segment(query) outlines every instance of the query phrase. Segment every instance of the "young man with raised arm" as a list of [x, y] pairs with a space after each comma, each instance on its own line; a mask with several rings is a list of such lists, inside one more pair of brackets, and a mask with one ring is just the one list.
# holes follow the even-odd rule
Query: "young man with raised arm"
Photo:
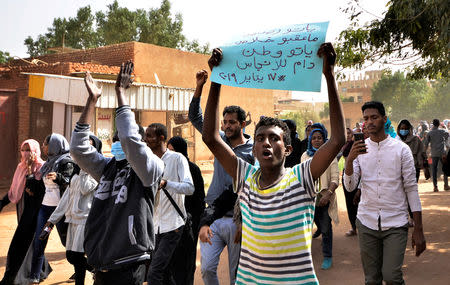
[[[336, 55], [331, 43], [325, 43], [319, 48], [318, 55], [323, 57], [323, 70], [327, 83], [330, 108], [331, 138], [316, 153], [312, 159], [291, 168], [284, 168], [285, 157], [292, 151], [289, 130], [285, 123], [278, 119], [267, 117], [262, 117], [255, 129], [255, 142], [253, 148], [253, 153], [261, 167], [255, 167], [239, 158], [219, 136], [218, 109], [221, 85], [212, 82], [205, 113], [205, 119], [203, 129], [203, 140], [227, 172], [234, 179], [234, 190], [238, 192], [240, 209], [242, 214], [242, 243], [236, 284], [318, 284], [312, 261], [311, 250], [311, 234], [313, 222], [315, 190], [314, 183], [328, 167], [338, 153], [345, 141], [344, 120], [333, 71]], [[219, 66], [222, 56], [220, 49], [215, 49], [209, 61], [210, 67]]]
[[408, 236], [408, 203], [413, 213], [414, 229], [412, 236], [412, 247], [416, 246], [416, 256], [420, 255], [426, 247], [422, 226], [421, 203], [419, 197], [413, 156], [411, 150], [405, 143], [386, 134], [384, 128], [387, 119], [384, 106], [379, 102], [374, 101], [365, 103], [362, 107], [363, 117], [370, 137], [364, 140], [359, 140], [354, 142], [346, 161], [344, 176], [345, 189], [355, 189], [360, 178], [361, 198], [358, 208], [356, 224], [358, 231], [361, 258], [365, 276], [365, 284], [381, 284], [383, 279], [388, 285], [395, 284], [404, 284], [402, 273], [402, 267]]
[[71, 154], [79, 166], [99, 182], [85, 228], [85, 247], [88, 263], [94, 267], [94, 284], [142, 284], [145, 280], [145, 261], [149, 260], [154, 246], [153, 212], [154, 196], [158, 188], [165, 164], [154, 154], [141, 139], [134, 116], [124, 97], [125, 91], [132, 83], [131, 75], [133, 70], [133, 62], [122, 64], [116, 83], [116, 90], [118, 105], [116, 112], [116, 125], [120, 142], [120, 153], [125, 154], [111, 158], [105, 158], [89, 143], [90, 123], [94, 111], [95, 105], [101, 95], [101, 88], [97, 87], [89, 73], [87, 75], [85, 81], [89, 94], [86, 105], [73, 133], [70, 148]]
[[[240, 243], [234, 239], [238, 230], [233, 220], [233, 211], [229, 210], [222, 216], [217, 218], [211, 225], [209, 229], [211, 236], [207, 243], [199, 234], [201, 253], [201, 270], [203, 282], [207, 285], [219, 285], [217, 269], [222, 251], [227, 245], [228, 253], [230, 284], [235, 284], [235, 279], [236, 271], [239, 259], [240, 247]], [[223, 119], [222, 124], [223, 130], [219, 134], [222, 141], [229, 146], [236, 155], [245, 161], [254, 164], [254, 158], [252, 154], [253, 141], [251, 137], [243, 132], [245, 125], [246, 113], [240, 106], [226, 106], [223, 111]], [[221, 163], [215, 158], [213, 177], [205, 199], [208, 206], [203, 215], [207, 215], [211, 212], [214, 201], [226, 191], [232, 188], [232, 180], [231, 176], [227, 174]], [[208, 74], [204, 69], [196, 73], [197, 86], [189, 108], [189, 119], [197, 130], [202, 134], [204, 122], [200, 105], [200, 99], [203, 87], [207, 79]]]

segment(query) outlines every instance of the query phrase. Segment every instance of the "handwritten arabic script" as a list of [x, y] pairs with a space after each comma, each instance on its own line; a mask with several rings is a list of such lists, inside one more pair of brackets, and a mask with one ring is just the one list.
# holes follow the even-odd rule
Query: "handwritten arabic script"
[[328, 22], [319, 23], [302, 24], [250, 34], [236, 40], [222, 47], [223, 53], [223, 59], [220, 65], [214, 68], [211, 77], [212, 81], [226, 85], [233, 86], [251, 88], [307, 91], [320, 92], [322, 65], [322, 61], [317, 55], [318, 48], [325, 40]]

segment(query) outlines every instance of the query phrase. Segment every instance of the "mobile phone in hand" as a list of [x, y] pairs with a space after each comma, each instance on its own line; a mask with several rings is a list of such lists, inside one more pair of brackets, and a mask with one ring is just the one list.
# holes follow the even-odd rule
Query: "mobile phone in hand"
[[[355, 142], [358, 141], [362, 141], [366, 140], [364, 138], [364, 134], [362, 133], [354, 133], [354, 138]], [[361, 151], [361, 153], [366, 153], [366, 151]]]
[[360, 140], [364, 141], [364, 134], [362, 133], [354, 133], [354, 140], [356, 141]]

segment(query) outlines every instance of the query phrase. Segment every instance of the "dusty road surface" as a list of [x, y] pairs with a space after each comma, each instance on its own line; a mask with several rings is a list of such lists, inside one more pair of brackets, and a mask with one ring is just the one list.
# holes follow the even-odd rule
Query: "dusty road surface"
[[[419, 188], [423, 209], [424, 230], [427, 243], [427, 250], [417, 259], [411, 247], [410, 237], [403, 268], [406, 284], [411, 285], [438, 284], [446, 285], [450, 284], [450, 191], [432, 192], [432, 183], [420, 180]], [[344, 198], [342, 188], [338, 188], [338, 195], [340, 210], [340, 225], [333, 225], [334, 236], [333, 245], [333, 267], [326, 271], [320, 269], [322, 259], [320, 238], [313, 240], [313, 254], [316, 271], [321, 284], [343, 285], [364, 284], [364, 279], [359, 254], [357, 237], [347, 237], [343, 234], [350, 228], [346, 213]], [[65, 258], [65, 248], [61, 245], [57, 233], [52, 233], [46, 251], [46, 255], [54, 270], [42, 284], [66, 284], [74, 271], [72, 267]], [[0, 276], [3, 276], [5, 268], [7, 250], [17, 224], [14, 205], [7, 205], [0, 215]], [[220, 284], [229, 284], [227, 255], [225, 250], [219, 265], [219, 274]], [[203, 284], [199, 269], [200, 261], [198, 252], [197, 268], [195, 284]], [[88, 273], [86, 277], [86, 284], [93, 284], [92, 276]], [[2, 196], [6, 192], [5, 188], [0, 194]], [[441, 181], [439, 185], [443, 189]]]

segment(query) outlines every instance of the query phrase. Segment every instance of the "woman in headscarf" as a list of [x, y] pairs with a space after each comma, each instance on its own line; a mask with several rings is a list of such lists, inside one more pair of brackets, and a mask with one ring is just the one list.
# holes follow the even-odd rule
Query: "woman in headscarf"
[[425, 163], [427, 167], [427, 158], [423, 143], [418, 136], [413, 135], [413, 125], [407, 120], [405, 119], [400, 121], [397, 128], [397, 132], [401, 140], [409, 146], [411, 150], [413, 155], [416, 172], [416, 181], [418, 181], [420, 174], [420, 169], [424, 167]]
[[[40, 169], [40, 173], [45, 185], [45, 192], [38, 215], [33, 244], [33, 252], [32, 265], [30, 277], [30, 284], [39, 284], [41, 279], [40, 272], [44, 259], [44, 252], [48, 239], [41, 240], [39, 237], [48, 219], [56, 208], [64, 191], [68, 185], [73, 174], [77, 167], [71, 158], [69, 152], [69, 144], [63, 135], [53, 133], [45, 138], [43, 145], [43, 152], [47, 155], [48, 159]], [[62, 244], [65, 246], [67, 225], [62, 222], [56, 224]]]
[[[79, 173], [75, 173], [72, 178], [68, 187], [62, 196], [57, 207], [48, 220], [44, 228], [51, 228], [61, 220], [65, 215], [65, 221], [68, 225], [66, 247], [66, 259], [74, 266], [75, 272], [75, 285], [84, 285], [85, 276], [88, 265], [85, 257], [83, 243], [84, 245], [84, 233], [85, 225], [91, 206], [95, 189], [97, 185], [97, 181], [84, 171], [80, 169]], [[102, 142], [97, 137], [90, 135], [90, 143], [101, 153]], [[49, 232], [44, 230], [40, 238], [47, 238]]]
[[193, 284], [196, 265], [196, 257], [199, 226], [200, 217], [205, 209], [205, 201], [204, 182], [199, 167], [188, 159], [187, 144], [183, 137], [175, 136], [168, 141], [167, 146], [169, 149], [180, 153], [184, 155], [188, 161], [191, 174], [195, 190], [194, 191], [193, 195], [185, 196], [185, 206], [187, 213], [191, 215], [194, 240], [191, 240], [184, 234], [177, 247], [173, 256], [174, 268], [187, 268], [183, 271], [174, 273], [174, 277], [176, 284]]
[[[21, 155], [21, 160], [16, 169], [11, 186], [7, 194], [0, 202], [0, 211], [6, 205], [11, 202], [16, 204], [18, 224], [11, 242], [8, 252], [5, 273], [3, 278], [0, 284], [4, 285], [9, 284], [28, 284], [28, 275], [31, 267], [32, 247], [32, 242], [35, 230], [38, 212], [44, 195], [44, 185], [39, 172], [44, 162], [41, 158], [41, 153], [39, 143], [31, 138], [23, 142], [20, 149]], [[44, 279], [51, 269], [46, 261], [41, 275]]]
[[[337, 201], [335, 191], [339, 184], [339, 172], [337, 159], [334, 159], [333, 161], [324, 173], [320, 177], [318, 185], [320, 191], [317, 195], [314, 219], [318, 229], [318, 232], [322, 234], [322, 250], [324, 258], [321, 268], [324, 269], [329, 269], [332, 265], [332, 240], [333, 238], [331, 221], [338, 223], [338, 214]], [[302, 156], [301, 161], [303, 162], [313, 157], [315, 153], [327, 140], [327, 132], [324, 126], [322, 124], [321, 128], [312, 129], [308, 141], [308, 149]]]

